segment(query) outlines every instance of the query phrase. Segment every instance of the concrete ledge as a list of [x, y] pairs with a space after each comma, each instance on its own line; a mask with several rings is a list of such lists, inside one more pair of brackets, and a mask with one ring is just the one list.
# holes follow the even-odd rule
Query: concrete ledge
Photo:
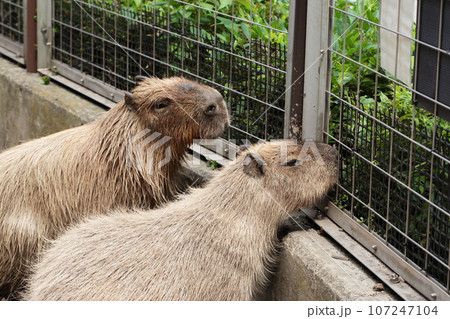
[[[313, 300], [317, 301], [338, 300], [364, 300], [368, 301], [385, 300], [400, 300], [397, 296], [388, 290], [384, 291], [374, 291], [372, 287], [381, 282], [370, 273], [356, 260], [322, 231], [307, 225], [310, 218], [299, 212], [301, 224], [304, 230], [290, 233], [284, 240], [284, 249], [281, 255], [279, 268], [271, 286], [268, 298], [272, 300]], [[309, 225], [313, 224], [312, 220]]]
[[81, 125], [92, 120], [105, 110], [97, 106], [53, 83], [44, 86], [38, 74], [31, 74], [14, 64], [0, 57], [0, 149], [7, 148], [27, 140], [45, 136], [69, 128]]
[[[279, 269], [267, 294], [266, 299], [275, 300], [394, 300], [398, 297], [386, 291], [376, 292], [371, 289], [378, 281], [355, 260], [326, 236], [318, 234], [313, 225], [304, 215], [301, 224], [305, 230], [292, 233], [287, 236], [284, 241], [284, 250], [281, 256]], [[70, 91], [55, 84], [43, 85], [39, 75], [28, 73], [23, 69], [8, 61], [0, 58], [0, 150], [13, 146], [27, 140], [44, 136], [65, 129], [81, 125], [96, 118], [104, 109], [74, 94]], [[194, 170], [206, 180], [211, 177], [214, 173], [208, 169], [195, 167]]]

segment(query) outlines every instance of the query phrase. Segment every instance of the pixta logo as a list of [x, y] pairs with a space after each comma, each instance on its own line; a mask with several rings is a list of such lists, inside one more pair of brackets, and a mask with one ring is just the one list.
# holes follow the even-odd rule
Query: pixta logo
[[170, 162], [172, 155], [171, 146], [166, 144], [173, 138], [168, 136], [164, 136], [158, 132], [153, 132], [148, 129], [144, 129], [134, 136], [127, 140], [126, 149], [126, 163], [128, 167], [134, 168], [147, 175], [153, 175], [165, 165]]
[[[247, 140], [230, 140], [224, 144], [224, 140], [216, 139], [207, 140], [203, 139], [201, 140], [195, 140], [192, 149], [194, 153], [191, 165], [194, 166], [198, 166], [202, 165], [201, 157], [203, 156], [209, 160], [217, 161], [220, 165], [232, 166], [237, 164], [236, 159], [240, 152], [242, 152], [252, 147], [252, 153], [257, 153], [264, 143], [264, 141], [253, 145]], [[283, 165], [288, 162], [289, 150], [288, 151], [289, 146], [302, 145], [301, 150], [297, 156], [295, 165], [302, 165], [302, 164], [310, 161], [314, 161], [319, 165], [326, 165], [318, 149], [316, 142], [307, 140], [300, 143], [292, 139], [286, 140], [272, 140], [272, 142], [283, 141], [280, 145], [280, 164]], [[243, 163], [245, 166], [247, 163]]]

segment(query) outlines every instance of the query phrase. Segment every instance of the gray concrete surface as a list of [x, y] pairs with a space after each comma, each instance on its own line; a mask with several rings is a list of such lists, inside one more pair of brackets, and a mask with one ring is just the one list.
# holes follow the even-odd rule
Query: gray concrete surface
[[[376, 292], [371, 289], [378, 281], [341, 248], [336, 245], [328, 237], [318, 234], [316, 230], [311, 227], [311, 223], [305, 215], [299, 219], [304, 230], [289, 234], [284, 241], [284, 249], [280, 257], [280, 264], [271, 286], [264, 299], [275, 300], [391, 300], [397, 298], [392, 294], [386, 291]], [[74, 94], [70, 91], [55, 84], [43, 85], [39, 75], [26, 73], [24, 69], [0, 57], [0, 150], [17, 144], [27, 140], [43, 136], [91, 121], [104, 111], [102, 108]], [[206, 180], [215, 173], [204, 167], [199, 169], [197, 166], [194, 170]]]
[[53, 83], [44, 86], [38, 74], [31, 74], [14, 64], [0, 57], [0, 149], [4, 149], [28, 140], [44, 136], [91, 121], [105, 110], [85, 100], [63, 88]]
[[301, 212], [298, 219], [305, 220], [302, 224], [303, 230], [290, 233], [284, 239], [284, 249], [280, 257], [280, 264], [269, 291], [268, 300], [314, 300], [318, 301], [337, 300], [399, 300], [391, 291], [374, 291], [372, 287], [381, 282], [370, 273], [342, 248], [333, 242], [323, 231], [307, 226], [309, 218]]

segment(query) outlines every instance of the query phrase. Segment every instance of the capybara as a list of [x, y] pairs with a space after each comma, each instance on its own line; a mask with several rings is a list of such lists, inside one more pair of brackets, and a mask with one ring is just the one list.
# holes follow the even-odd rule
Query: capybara
[[[44, 254], [30, 277], [24, 299], [31, 300], [253, 300], [267, 282], [275, 265], [278, 247], [277, 230], [281, 220], [289, 213], [301, 207], [311, 206], [327, 192], [337, 180], [337, 151], [326, 144], [289, 145], [285, 142], [272, 142], [251, 147], [238, 156], [237, 165], [225, 167], [204, 188], [192, 189], [190, 194], [180, 196], [180, 199], [150, 213], [146, 210], [117, 210], [109, 215], [93, 218], [72, 228], [54, 242]], [[284, 148], [288, 156], [282, 156]]]
[[20, 286], [27, 267], [31, 266], [34, 258], [48, 239], [53, 239], [70, 224], [77, 222], [89, 215], [105, 213], [117, 207], [131, 207], [152, 208], [172, 198], [188, 186], [183, 178], [184, 170], [182, 164], [188, 147], [196, 138], [216, 138], [223, 132], [229, 121], [228, 113], [222, 96], [216, 89], [179, 77], [161, 79], [140, 77], [131, 94], [127, 92], [124, 99], [97, 121], [22, 144], [0, 153], [0, 286], [4, 295], [17, 290]]

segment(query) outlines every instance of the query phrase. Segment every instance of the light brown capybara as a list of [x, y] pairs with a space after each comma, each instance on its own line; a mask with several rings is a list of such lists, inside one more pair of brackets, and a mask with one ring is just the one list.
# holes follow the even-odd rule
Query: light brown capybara
[[220, 93], [213, 88], [178, 77], [163, 79], [138, 77], [138, 84], [131, 93], [127, 93], [124, 99], [97, 121], [22, 144], [0, 153], [0, 294], [9, 295], [20, 287], [27, 268], [31, 266], [35, 257], [42, 249], [46, 240], [53, 239], [68, 226], [89, 215], [105, 213], [117, 207], [133, 207], [152, 208], [168, 200], [187, 188], [182, 165], [188, 146], [197, 138], [217, 138], [228, 124], [229, 118], [225, 103]]
[[[290, 145], [285, 142], [274, 142], [251, 147], [238, 157], [237, 165], [226, 167], [202, 189], [195, 189], [178, 200], [150, 213], [146, 210], [118, 210], [107, 216], [93, 218], [72, 228], [53, 243], [36, 266], [28, 282], [25, 299], [30, 300], [252, 300], [267, 282], [275, 263], [279, 244], [277, 230], [281, 220], [289, 213], [301, 207], [311, 206], [327, 192], [337, 180], [338, 171], [336, 150], [326, 144]], [[287, 156], [282, 156], [282, 149], [286, 150]]]

